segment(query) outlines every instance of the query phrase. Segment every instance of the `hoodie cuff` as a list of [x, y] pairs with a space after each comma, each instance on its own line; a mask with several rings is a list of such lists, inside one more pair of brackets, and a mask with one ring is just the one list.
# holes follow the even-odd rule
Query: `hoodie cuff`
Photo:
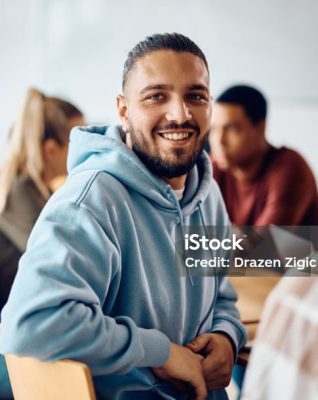
[[170, 353], [171, 343], [167, 336], [163, 333], [157, 330], [153, 329], [147, 329], [139, 328], [140, 343], [144, 351], [144, 355], [143, 359], [139, 362], [138, 367], [144, 367], [157, 368], [163, 366], [168, 360]]
[[209, 331], [212, 333], [224, 333], [230, 340], [231, 338], [231, 342], [234, 352], [234, 357], [236, 360], [237, 356], [237, 353], [246, 342], [247, 340], [247, 334], [245, 329], [242, 325], [242, 329], [240, 329], [233, 324], [229, 322], [224, 320], [220, 320], [213, 325], [213, 329]]

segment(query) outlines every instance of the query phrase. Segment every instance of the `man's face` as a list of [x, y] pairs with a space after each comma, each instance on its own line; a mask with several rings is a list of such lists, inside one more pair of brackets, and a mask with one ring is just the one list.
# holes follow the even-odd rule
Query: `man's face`
[[152, 172], [162, 177], [172, 178], [186, 174], [193, 166], [201, 152], [205, 141], [210, 130], [211, 110], [211, 99], [209, 89], [209, 76], [204, 63], [199, 57], [187, 52], [178, 53], [170, 50], [159, 50], [144, 56], [138, 60], [128, 74], [124, 95], [126, 96], [118, 99], [119, 112], [125, 129], [130, 135], [131, 144], [134, 151]]
[[239, 105], [224, 103], [217, 103], [213, 109], [212, 126], [210, 141], [213, 158], [221, 169], [228, 169], [238, 167], [244, 167], [249, 165], [249, 163], [261, 154], [263, 148], [264, 136], [264, 120], [260, 123], [254, 124], [247, 115], [243, 107]]

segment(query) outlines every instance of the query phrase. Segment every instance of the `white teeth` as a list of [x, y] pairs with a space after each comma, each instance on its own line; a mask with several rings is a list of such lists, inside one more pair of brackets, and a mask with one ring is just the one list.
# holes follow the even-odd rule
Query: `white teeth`
[[183, 133], [179, 133], [173, 132], [175, 133], [163, 133], [162, 135], [165, 139], [174, 140], [183, 140], [188, 138], [190, 134], [189, 132]]

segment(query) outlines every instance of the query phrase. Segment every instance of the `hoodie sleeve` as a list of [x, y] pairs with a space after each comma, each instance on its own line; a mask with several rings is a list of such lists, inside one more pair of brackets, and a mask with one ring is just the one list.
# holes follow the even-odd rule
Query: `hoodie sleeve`
[[2, 331], [0, 345], [1, 354], [10, 353], [22, 356], [30, 356], [46, 361], [51, 361], [68, 358], [84, 362], [89, 365], [94, 375], [126, 373], [135, 367], [158, 367], [164, 364], [168, 358], [170, 350], [170, 342], [166, 335], [156, 329], [141, 329], [129, 317], [112, 318], [104, 315], [102, 307], [109, 293], [110, 286], [118, 277], [120, 266], [120, 253], [105, 231], [87, 209], [74, 203], [64, 202], [50, 203], [44, 210], [31, 235], [26, 252], [20, 262], [19, 269], [8, 301], [2, 313]]
[[211, 332], [223, 332], [230, 338], [235, 351], [235, 357], [241, 347], [246, 343], [247, 337], [246, 329], [240, 321], [239, 313], [235, 305], [237, 299], [237, 295], [235, 290], [227, 277], [218, 277], [219, 284], [218, 291], [214, 313], [213, 323]]

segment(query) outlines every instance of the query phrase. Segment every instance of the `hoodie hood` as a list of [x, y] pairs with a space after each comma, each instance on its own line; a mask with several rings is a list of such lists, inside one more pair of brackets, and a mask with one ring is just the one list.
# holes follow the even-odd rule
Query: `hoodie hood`
[[[176, 209], [177, 199], [171, 186], [148, 170], [132, 150], [127, 147], [124, 141], [125, 134], [120, 126], [91, 126], [89, 127], [78, 127], [73, 129], [71, 133], [70, 140], [68, 160], [68, 171], [70, 175], [89, 170], [102, 170], [110, 174], [126, 186], [140, 193], [163, 208], [174, 210]], [[183, 214], [190, 214], [199, 202], [203, 202], [211, 189], [212, 170], [209, 158], [207, 154], [203, 152], [196, 165], [188, 174], [184, 196], [181, 202]]]

